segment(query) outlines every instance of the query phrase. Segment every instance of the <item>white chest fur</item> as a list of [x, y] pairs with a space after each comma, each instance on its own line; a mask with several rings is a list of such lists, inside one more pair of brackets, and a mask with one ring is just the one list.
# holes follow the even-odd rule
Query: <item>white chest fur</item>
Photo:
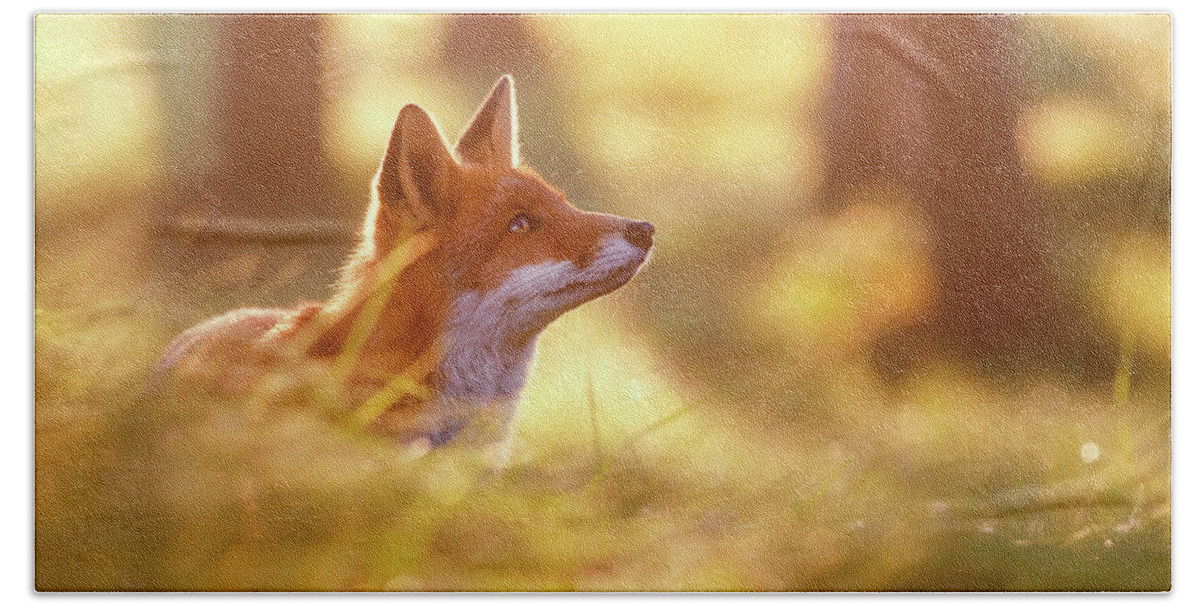
[[432, 438], [434, 444], [444, 443], [465, 428], [479, 429], [467, 434], [473, 442], [489, 443], [509, 440], [517, 399], [525, 383], [539, 333], [561, 314], [626, 282], [644, 258], [645, 253], [614, 234], [605, 239], [591, 263], [582, 269], [570, 261], [550, 261], [518, 267], [497, 287], [486, 292], [472, 291], [459, 296], [453, 306], [445, 335], [445, 353], [437, 368], [438, 388], [437, 405], [442, 428]]

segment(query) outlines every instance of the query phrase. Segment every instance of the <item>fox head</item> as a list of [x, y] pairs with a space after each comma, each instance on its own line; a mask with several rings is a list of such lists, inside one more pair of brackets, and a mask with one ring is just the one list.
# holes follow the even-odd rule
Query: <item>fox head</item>
[[564, 194], [519, 162], [516, 111], [511, 77], [501, 77], [451, 151], [431, 117], [417, 105], [406, 105], [399, 114], [375, 182], [375, 199], [367, 222], [376, 255], [383, 255], [407, 234], [431, 232], [437, 245], [431, 256], [437, 265], [448, 306], [448, 324], [468, 324], [477, 332], [488, 332], [487, 340], [519, 346], [565, 312], [625, 285], [645, 262], [652, 246], [654, 229], [650, 223], [580, 210], [568, 202]]

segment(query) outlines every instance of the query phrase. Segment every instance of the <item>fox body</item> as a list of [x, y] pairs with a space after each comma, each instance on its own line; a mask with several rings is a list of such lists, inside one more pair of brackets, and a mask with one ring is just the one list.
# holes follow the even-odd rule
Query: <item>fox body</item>
[[[287, 367], [341, 373], [343, 396], [350, 408], [365, 413], [370, 428], [405, 443], [437, 447], [452, 440], [477, 445], [507, 445], [518, 398], [541, 330], [563, 313], [627, 284], [647, 259], [655, 231], [650, 223], [578, 210], [561, 193], [519, 162], [516, 142], [517, 124], [511, 77], [502, 77], [451, 151], [430, 117], [415, 104], [401, 109], [376, 179], [358, 247], [350, 256], [330, 301], [287, 309], [242, 308], [208, 320], [182, 333], [167, 347], [155, 374], [187, 377], [188, 371], [216, 365], [230, 391], [244, 390], [257, 379], [256, 362], [286, 355]], [[425, 390], [395, 390], [403, 378]]]

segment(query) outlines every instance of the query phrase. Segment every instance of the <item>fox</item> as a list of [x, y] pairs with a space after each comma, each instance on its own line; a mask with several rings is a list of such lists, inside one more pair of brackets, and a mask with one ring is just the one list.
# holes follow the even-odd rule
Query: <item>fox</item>
[[519, 158], [516, 96], [511, 75], [501, 76], [451, 149], [429, 113], [412, 103], [400, 109], [375, 178], [357, 246], [349, 255], [327, 301], [302, 303], [290, 308], [242, 308], [214, 317], [182, 332], [167, 345], [153, 373], [156, 384], [172, 377], [182, 384], [202, 371], [219, 377], [226, 392], [244, 394], [260, 375], [262, 361], [284, 361], [286, 370], [338, 377], [338, 399], [371, 431], [423, 453], [452, 444], [488, 448], [501, 466], [510, 453], [516, 409], [542, 330], [565, 313], [624, 286], [644, 267], [653, 246], [655, 227], [649, 222], [581, 210]]

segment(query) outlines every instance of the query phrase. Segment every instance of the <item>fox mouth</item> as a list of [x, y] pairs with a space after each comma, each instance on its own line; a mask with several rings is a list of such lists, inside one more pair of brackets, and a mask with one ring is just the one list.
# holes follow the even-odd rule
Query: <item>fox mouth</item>
[[546, 297], [557, 299], [561, 297], [578, 294], [596, 297], [612, 292], [629, 282], [645, 262], [645, 257], [638, 259], [632, 260], [614, 268], [600, 280], [584, 280], [572, 282], [559, 288], [547, 293]]
[[533, 337], [555, 319], [570, 310], [619, 289], [633, 278], [649, 258], [649, 251], [631, 246], [622, 239], [609, 240], [609, 244], [589, 266], [581, 268], [568, 259], [522, 267], [514, 271], [500, 286], [485, 292], [472, 291], [462, 297], [456, 306], [469, 307], [468, 316], [479, 319], [491, 319], [503, 326], [506, 339], [520, 341]]

